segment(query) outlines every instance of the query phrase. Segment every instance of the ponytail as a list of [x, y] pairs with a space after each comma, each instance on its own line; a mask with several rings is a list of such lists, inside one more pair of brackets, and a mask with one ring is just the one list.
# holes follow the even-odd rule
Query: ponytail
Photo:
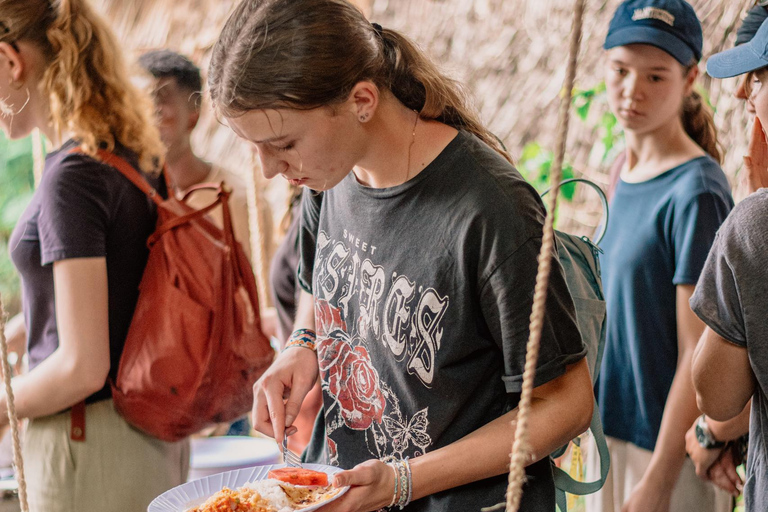
[[49, 121], [58, 139], [66, 132], [81, 144], [85, 152], [95, 157], [97, 149], [102, 148], [112, 151], [118, 142], [136, 154], [142, 169], [149, 172], [158, 170], [164, 150], [152, 118], [153, 107], [150, 99], [141, 93], [131, 84], [118, 43], [105, 22], [93, 12], [85, 0], [0, 0], [1, 23], [7, 30], [1, 39], [11, 43], [23, 40], [35, 45], [42, 52], [45, 62], [39, 88], [49, 99]]
[[388, 65], [385, 72], [386, 81], [385, 86], [407, 107], [418, 112], [423, 119], [433, 119], [458, 129], [462, 129], [472, 133], [511, 162], [511, 158], [495, 136], [482, 125], [476, 112], [470, 106], [469, 96], [459, 83], [443, 75], [433, 63], [409, 39], [395, 31], [375, 27], [375, 31], [382, 41], [384, 57]]
[[99, 147], [112, 151], [117, 141], [136, 154], [142, 169], [149, 172], [157, 171], [164, 150], [157, 130], [152, 121], [153, 108], [149, 98], [141, 94], [131, 83], [116, 39], [104, 21], [93, 12], [84, 0], [54, 0], [52, 4], [55, 16], [45, 34], [51, 51], [51, 60], [42, 78], [42, 87], [49, 94], [51, 121], [58, 137], [65, 131], [71, 132], [87, 153], [94, 155]]
[[[689, 137], [695, 142], [718, 163], [722, 164], [722, 158], [721, 146], [717, 138], [717, 130], [715, 125], [712, 111], [705, 103], [701, 95], [694, 90], [689, 95], [684, 98], [682, 107], [681, 116], [682, 123], [685, 130]], [[698, 63], [694, 63], [686, 68], [685, 75], [687, 75]]]

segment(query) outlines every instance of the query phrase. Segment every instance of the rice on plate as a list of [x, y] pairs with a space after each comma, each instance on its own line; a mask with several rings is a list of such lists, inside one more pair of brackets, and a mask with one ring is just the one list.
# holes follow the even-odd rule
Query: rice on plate
[[185, 512], [293, 512], [302, 510], [329, 500], [340, 493], [342, 489], [331, 486], [307, 486], [293, 485], [276, 479], [266, 479], [248, 483], [236, 490], [225, 488], [213, 495], [203, 504], [189, 509]]

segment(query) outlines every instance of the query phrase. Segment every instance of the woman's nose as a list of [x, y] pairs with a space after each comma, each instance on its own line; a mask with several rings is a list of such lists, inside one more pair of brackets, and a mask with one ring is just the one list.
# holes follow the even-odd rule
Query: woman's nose
[[632, 74], [628, 74], [624, 80], [623, 87], [622, 96], [627, 99], [634, 100], [638, 99], [642, 96], [642, 92], [636, 76]]
[[745, 76], [740, 77], [737, 88], [734, 94], [736, 98], [743, 100], [747, 100], [749, 96], [747, 92], [747, 87], [746, 89], [747, 81], [747, 75], [743, 75]]
[[272, 179], [286, 170], [288, 166], [286, 162], [280, 158], [278, 158], [273, 155], [266, 149], [259, 149], [258, 153], [261, 164], [263, 176], [267, 179]]

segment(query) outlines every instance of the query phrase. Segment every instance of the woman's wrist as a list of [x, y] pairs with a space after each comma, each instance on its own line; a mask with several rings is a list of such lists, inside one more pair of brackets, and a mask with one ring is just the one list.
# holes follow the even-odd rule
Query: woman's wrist
[[413, 493], [412, 490], [412, 477], [410, 463], [407, 457], [403, 459], [397, 459], [393, 457], [388, 457], [383, 460], [392, 469], [394, 476], [394, 484], [393, 495], [389, 507], [397, 507], [401, 510], [405, 508], [412, 500]]
[[306, 348], [316, 352], [316, 334], [314, 330], [310, 329], [296, 329], [290, 336], [283, 350], [296, 347]]

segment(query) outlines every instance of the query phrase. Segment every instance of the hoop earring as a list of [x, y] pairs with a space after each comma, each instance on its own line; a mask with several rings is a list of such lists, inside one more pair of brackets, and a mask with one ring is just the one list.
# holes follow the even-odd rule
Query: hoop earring
[[29, 102], [31, 97], [31, 95], [28, 86], [26, 89], [27, 97], [23, 105], [18, 110], [14, 112], [11, 106], [6, 103], [7, 98], [5, 99], [0, 99], [0, 113], [5, 116], [10, 118], [8, 132], [12, 133], [13, 120], [16, 115], [22, 112]]
[[13, 110], [12, 106], [7, 103], [8, 98], [0, 99], [0, 112], [4, 115], [11, 118], [16, 115], [22, 112], [29, 102], [31, 98], [31, 94], [29, 89], [27, 86], [26, 91], [26, 99], [22, 106], [16, 111]]

